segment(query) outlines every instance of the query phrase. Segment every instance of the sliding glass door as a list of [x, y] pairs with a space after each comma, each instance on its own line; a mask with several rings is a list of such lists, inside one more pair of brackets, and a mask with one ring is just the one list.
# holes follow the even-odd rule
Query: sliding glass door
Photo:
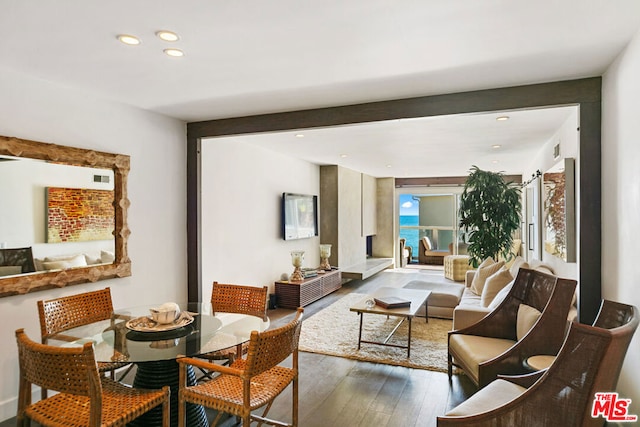
[[459, 241], [458, 216], [459, 194], [448, 193], [442, 194], [419, 194], [399, 194], [399, 236], [406, 239], [406, 246], [412, 247], [412, 262], [417, 263], [419, 258], [418, 254], [421, 249], [420, 241], [424, 236], [428, 237], [432, 245], [432, 250], [450, 251], [450, 253], [456, 254], [459, 246], [452, 243]]

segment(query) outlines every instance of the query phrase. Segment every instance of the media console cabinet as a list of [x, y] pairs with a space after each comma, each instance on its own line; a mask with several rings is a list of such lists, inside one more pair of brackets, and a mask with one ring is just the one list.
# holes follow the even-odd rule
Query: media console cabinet
[[277, 298], [277, 305], [280, 307], [294, 309], [305, 306], [335, 291], [341, 287], [342, 279], [340, 270], [335, 269], [300, 282], [280, 281], [275, 281], [275, 291]]

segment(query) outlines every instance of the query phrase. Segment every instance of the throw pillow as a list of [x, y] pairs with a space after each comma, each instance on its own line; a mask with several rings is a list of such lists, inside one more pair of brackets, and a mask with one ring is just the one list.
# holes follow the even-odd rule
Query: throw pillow
[[423, 236], [423, 241], [425, 248], [426, 251], [431, 251], [432, 249], [432, 244], [430, 240], [427, 236]]
[[115, 262], [115, 254], [112, 252], [102, 250], [101, 253], [101, 261], [106, 264]]
[[513, 280], [501, 289], [491, 302], [488, 307], [491, 310], [493, 310], [499, 306], [504, 300], [511, 290], [512, 287], [515, 281], [516, 280]]
[[500, 290], [502, 290], [507, 284], [513, 280], [513, 277], [508, 269], [503, 266], [502, 268], [492, 275], [487, 278], [481, 294], [481, 305], [484, 307], [488, 307]]
[[51, 261], [47, 261], [43, 262], [43, 266], [45, 270], [53, 270], [87, 266], [86, 260], [83, 254], [80, 254], [72, 258], [64, 260]]
[[487, 279], [489, 277], [495, 273], [503, 267], [505, 261], [501, 261], [496, 263], [491, 264], [485, 267], [479, 267], [475, 274], [470, 287], [471, 292], [479, 296], [481, 295]]
[[524, 304], [520, 304], [517, 315], [516, 334], [518, 342], [525, 336], [538, 320], [542, 313], [533, 307]]

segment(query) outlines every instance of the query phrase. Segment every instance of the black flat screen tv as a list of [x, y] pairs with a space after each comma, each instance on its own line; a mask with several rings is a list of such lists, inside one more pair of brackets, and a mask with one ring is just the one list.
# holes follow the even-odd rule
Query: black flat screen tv
[[282, 235], [284, 240], [291, 240], [308, 238], [313, 237], [318, 235], [318, 211], [317, 201], [318, 197], [313, 195], [308, 195], [288, 193], [283, 193], [282, 198]]

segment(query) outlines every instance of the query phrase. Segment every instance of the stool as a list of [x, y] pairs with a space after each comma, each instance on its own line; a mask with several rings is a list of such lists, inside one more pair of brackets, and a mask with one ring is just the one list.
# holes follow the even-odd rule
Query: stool
[[464, 281], [465, 279], [466, 271], [473, 269], [473, 268], [469, 263], [469, 255], [449, 255], [444, 257], [444, 276], [450, 280], [459, 281]]

